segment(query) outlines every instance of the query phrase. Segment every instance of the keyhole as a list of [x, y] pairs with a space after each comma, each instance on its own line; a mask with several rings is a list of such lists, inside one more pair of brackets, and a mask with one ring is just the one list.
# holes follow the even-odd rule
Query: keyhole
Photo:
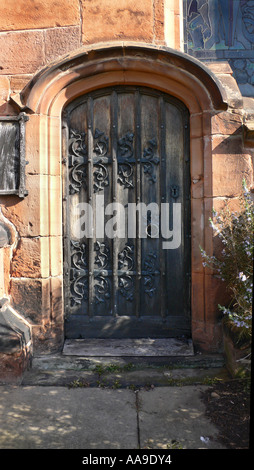
[[177, 198], [179, 195], [179, 187], [177, 185], [173, 185], [170, 187], [171, 191], [171, 195], [173, 198]]

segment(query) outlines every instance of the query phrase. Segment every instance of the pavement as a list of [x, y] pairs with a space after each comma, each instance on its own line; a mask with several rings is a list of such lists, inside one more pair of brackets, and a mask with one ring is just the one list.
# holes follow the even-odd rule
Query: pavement
[[225, 377], [227, 374], [220, 358], [208, 360], [199, 356], [186, 358], [181, 362], [171, 362], [165, 358], [142, 361], [129, 362], [129, 358], [89, 359], [68, 357], [64, 359], [60, 356], [35, 358], [32, 369], [26, 372], [18, 384], [0, 384], [0, 449], [182, 449], [224, 449], [218, 440], [218, 430], [205, 415], [205, 406], [202, 400], [202, 393], [219, 377]]
[[7, 449], [169, 449], [173, 448], [186, 449], [224, 449], [216, 439], [218, 431], [205, 415], [205, 408], [200, 398], [201, 392], [205, 390], [206, 386], [162, 387], [155, 387], [155, 389], [135, 391], [123, 389], [81, 388], [72, 388], [52, 386], [1, 386], [0, 405], [0, 449]]

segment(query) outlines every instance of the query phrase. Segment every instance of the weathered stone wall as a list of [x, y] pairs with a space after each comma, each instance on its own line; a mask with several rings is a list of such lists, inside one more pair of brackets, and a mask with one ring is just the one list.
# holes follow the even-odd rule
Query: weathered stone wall
[[[176, 38], [179, 46], [178, 35], [180, 19], [179, 0], [143, 0], [139, 2], [132, 0], [106, 0], [102, 1], [72, 0], [1, 0], [0, 5], [0, 116], [15, 115], [21, 112], [15, 102], [19, 93], [32, 78], [36, 72], [60, 57], [78, 49], [82, 46], [96, 42], [119, 40], [137, 40], [145, 43], [168, 44], [174, 48]], [[48, 141], [47, 129], [48, 123], [43, 117], [32, 114], [26, 126], [26, 151], [28, 163], [26, 174], [26, 180], [29, 197], [21, 201], [15, 196], [1, 196], [0, 201], [3, 215], [15, 226], [18, 236], [17, 243], [11, 254], [8, 247], [1, 250], [1, 259], [4, 259], [4, 273], [5, 281], [2, 285], [2, 292], [11, 298], [12, 305], [33, 325], [34, 341], [35, 346], [49, 352], [60, 347], [63, 335], [63, 316], [61, 299], [62, 293], [61, 263], [62, 257], [61, 206], [56, 205], [54, 209], [54, 219], [48, 220], [48, 190], [57, 195], [61, 193], [61, 180], [59, 170], [52, 166], [52, 162], [47, 162], [39, 156], [44, 154]], [[164, 22], [164, 11], [168, 12], [169, 21], [174, 23], [174, 27], [166, 29]], [[55, 329], [57, 337], [49, 332], [52, 320], [56, 326], [59, 321], [59, 330]]]
[[[166, 44], [171, 47], [180, 48], [179, 32], [180, 26], [180, 0], [143, 0], [139, 2], [132, 0], [73, 0], [18, 0], [2, 0], [0, 6], [0, 114], [15, 112], [8, 103], [8, 94], [20, 91], [36, 71], [59, 57], [84, 45], [102, 41], [123, 40], [127, 39], [152, 43]], [[166, 22], [164, 18], [164, 12], [166, 12]]]
[[133, 40], [146, 43], [163, 44], [173, 48], [179, 49], [183, 46], [181, 36], [181, 0], [143, 0], [139, 2], [131, 0], [70, 0], [5, 0], [1, 0], [0, 7], [0, 115], [8, 115], [15, 114], [17, 109], [9, 102], [10, 95], [20, 92], [36, 71], [60, 57], [84, 45], [103, 41], [122, 40]]
[[[181, 0], [102, 0], [0, 0], [0, 116], [19, 114], [20, 92], [39, 70], [65, 55], [85, 46], [100, 42], [106, 46], [111, 41], [135, 41], [183, 50], [183, 42]], [[60, 349], [63, 339], [62, 229], [61, 187], [61, 129], [59, 117], [27, 108], [29, 119], [26, 126], [26, 157], [29, 162], [26, 169], [26, 179], [29, 196], [23, 199], [13, 196], [0, 196], [1, 214], [15, 229], [16, 242], [0, 249], [0, 262], [4, 263], [4, 271], [0, 266], [0, 275], [5, 277], [0, 282], [0, 294], [9, 297], [13, 306], [32, 326], [34, 349], [46, 353]], [[254, 106], [250, 97], [248, 104], [248, 116], [245, 111], [245, 103], [233, 77], [231, 68], [226, 64], [209, 63], [209, 67], [221, 81], [227, 96], [228, 109], [215, 112], [212, 104], [206, 104], [205, 112], [199, 109], [194, 96], [185, 100], [190, 102], [191, 128], [192, 212], [195, 231], [203, 231], [206, 251], [213, 252], [214, 243], [208, 221], [212, 207], [219, 208], [229, 199], [233, 205], [240, 192], [243, 176], [250, 187], [253, 183], [253, 140], [252, 131]], [[193, 321], [192, 325], [194, 342], [203, 349], [214, 351], [219, 350], [221, 340], [217, 306], [224, 298], [224, 288], [212, 274], [204, 269], [200, 257], [199, 243], [193, 237], [192, 244], [192, 277]], [[185, 90], [182, 83], [174, 90]], [[51, 148], [51, 158], [47, 159], [48, 148]], [[175, 70], [175, 81], [181, 80]]]

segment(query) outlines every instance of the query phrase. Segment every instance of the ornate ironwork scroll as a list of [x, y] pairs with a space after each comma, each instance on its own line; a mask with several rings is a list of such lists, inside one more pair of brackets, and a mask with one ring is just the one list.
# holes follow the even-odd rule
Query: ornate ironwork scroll
[[134, 175], [133, 167], [133, 163], [135, 163], [135, 159], [133, 157], [134, 152], [133, 145], [134, 133], [128, 132], [125, 136], [118, 140], [118, 154], [117, 158], [118, 162], [118, 179], [121, 184], [126, 188], [134, 188], [133, 173]]
[[102, 157], [107, 155], [108, 153], [109, 143], [109, 139], [104, 134], [104, 132], [100, 131], [97, 127], [95, 130], [94, 137], [95, 141], [94, 146], [94, 151], [97, 156]]
[[97, 191], [101, 190], [105, 187], [109, 185], [109, 177], [107, 168], [103, 164], [99, 163], [94, 165], [94, 187], [95, 191]]
[[101, 243], [98, 241], [96, 241], [95, 245], [95, 249], [97, 253], [95, 259], [94, 263], [98, 265], [98, 269], [105, 269], [108, 267], [110, 252], [110, 250], [106, 243]]
[[70, 286], [71, 294], [70, 292], [71, 304], [72, 306], [81, 304], [82, 300], [88, 300], [88, 290], [87, 267], [87, 246], [85, 243], [71, 240], [70, 242], [71, 248], [71, 258], [70, 281]]
[[109, 176], [108, 171], [105, 165], [106, 162], [104, 157], [108, 156], [109, 143], [109, 139], [105, 136], [103, 132], [96, 128], [94, 135], [94, 150], [93, 148], [94, 154], [94, 191], [100, 191], [105, 187], [109, 185]]
[[121, 184], [126, 188], [132, 188], [134, 187], [133, 180], [133, 166], [128, 163], [124, 163], [120, 165], [119, 164], [118, 173], [118, 179]]
[[130, 273], [134, 267], [134, 245], [126, 245], [124, 249], [119, 253], [118, 258], [119, 271], [126, 271], [119, 276], [119, 291], [124, 298], [129, 301], [134, 301], [134, 284], [133, 277]]
[[134, 258], [133, 260], [134, 246], [132, 245], [126, 245], [124, 249], [120, 252], [118, 256], [119, 264], [119, 269], [121, 270], [132, 271], [134, 267]]
[[130, 132], [128, 132], [125, 136], [118, 140], [118, 152], [120, 159], [129, 160], [133, 155], [133, 145], [134, 133]]
[[146, 256], [144, 260], [144, 272], [145, 270], [144, 281], [145, 288], [144, 290], [146, 294], [150, 297], [154, 296], [156, 290], [155, 285], [155, 275], [160, 272], [156, 270], [157, 259], [157, 255], [158, 256], [156, 252], [151, 252], [146, 255]]
[[101, 276], [96, 276], [95, 281], [96, 279], [95, 290], [95, 302], [96, 304], [100, 303], [104, 303], [105, 301], [110, 299], [110, 287], [109, 280], [103, 276], [99, 275]]
[[159, 158], [155, 154], [155, 150], [157, 147], [157, 142], [156, 138], [154, 138], [149, 141], [148, 142], [148, 147], [144, 148], [143, 155], [141, 159], [141, 163], [143, 164], [144, 172], [149, 178], [150, 183], [155, 183], [156, 181], [156, 175], [154, 171], [155, 167], [159, 162]]
[[110, 250], [106, 243], [101, 243], [97, 240], [95, 244], [95, 249], [97, 253], [94, 262], [98, 267], [99, 273], [95, 277], [95, 302], [96, 304], [100, 303], [104, 303], [106, 300], [110, 299], [110, 283], [107, 277], [108, 273], [107, 269], [109, 264], [110, 258]]
[[84, 132], [79, 132], [75, 130], [71, 129], [70, 132], [70, 137], [68, 145], [69, 150], [69, 154], [68, 161], [70, 171], [69, 174], [69, 190], [70, 194], [79, 193], [83, 184], [84, 184], [86, 175], [86, 169], [85, 165], [87, 161], [87, 149], [85, 141], [86, 133]]

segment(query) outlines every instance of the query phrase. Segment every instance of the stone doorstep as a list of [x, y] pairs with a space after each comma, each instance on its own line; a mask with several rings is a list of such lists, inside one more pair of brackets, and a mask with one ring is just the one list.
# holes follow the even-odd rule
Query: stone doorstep
[[191, 340], [185, 340], [173, 338], [160, 339], [144, 338], [138, 339], [84, 339], [66, 340], [63, 349], [63, 355], [86, 357], [94, 357], [98, 356], [105, 357], [111, 356], [122, 357], [166, 357], [184, 357], [194, 355], [193, 344]]
[[[166, 355], [164, 350], [164, 355], [136, 355], [126, 347], [130, 340], [125, 340], [124, 355], [108, 355], [100, 356], [97, 349], [94, 356], [84, 354], [85, 348], [81, 352], [82, 339], [77, 348], [68, 341], [64, 348], [65, 354], [34, 356], [32, 364], [32, 368], [23, 374], [22, 385], [68, 386], [76, 388], [81, 387], [124, 388], [135, 388], [176, 385], [186, 385], [204, 383], [217, 377], [226, 378], [227, 374], [224, 365], [224, 358], [219, 354], [214, 355], [194, 354], [192, 344], [187, 345], [192, 353], [188, 355]], [[161, 354], [163, 341], [158, 340], [153, 343], [154, 347], [157, 341], [161, 341]], [[68, 351], [73, 353], [67, 355]], [[102, 347], [99, 353], [102, 354]]]
[[98, 369], [90, 370], [74, 370], [70, 369], [46, 370], [32, 369], [24, 373], [21, 384], [23, 386], [35, 386], [39, 385], [50, 386], [67, 386], [70, 388], [79, 388], [94, 387], [116, 389], [128, 388], [133, 390], [143, 388], [152, 389], [155, 387], [168, 386], [203, 385], [209, 385], [215, 380], [227, 380], [229, 377], [225, 368], [192, 368], [172, 369], [164, 367], [157, 368], [149, 367], [135, 369], [135, 366], [129, 365], [133, 370], [126, 370], [116, 365], [112, 364], [105, 366], [97, 365]]

